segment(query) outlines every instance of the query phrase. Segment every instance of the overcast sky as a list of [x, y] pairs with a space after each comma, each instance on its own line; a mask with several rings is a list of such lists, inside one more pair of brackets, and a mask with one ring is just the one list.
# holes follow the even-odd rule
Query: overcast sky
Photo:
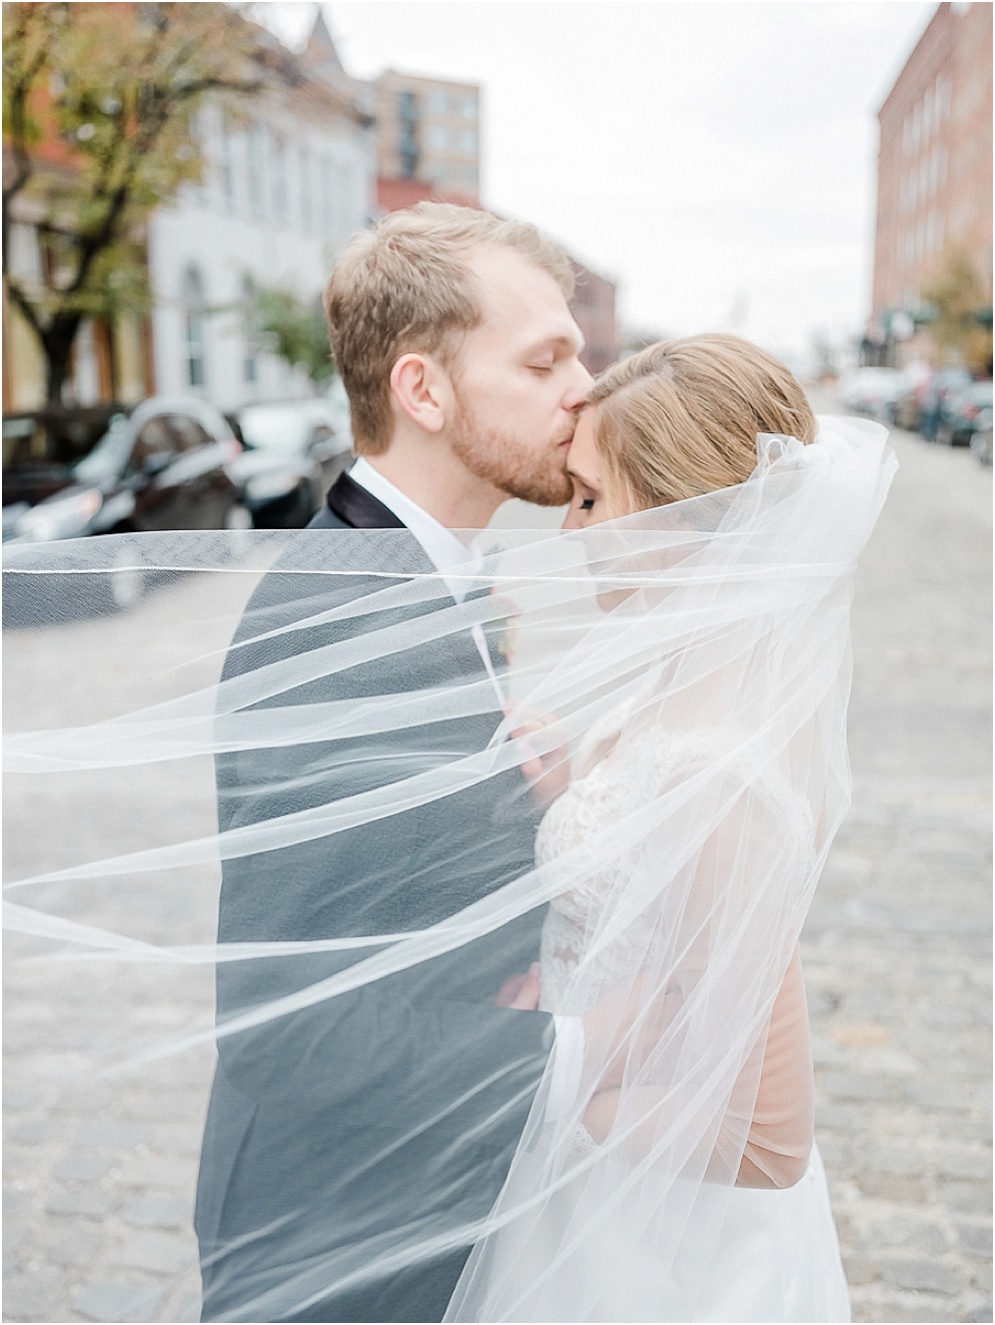
[[[544, 226], [587, 264], [619, 281], [621, 314], [625, 323], [667, 335], [736, 327], [744, 334], [786, 354], [806, 351], [817, 328], [838, 341], [863, 329], [870, 292], [877, 110], [935, 9], [935, 4], [852, 0], [720, 3], [676, 0], [332, 0], [322, 6], [344, 64], [357, 77], [371, 77], [385, 67], [482, 83], [484, 90], [482, 149], [484, 202]], [[267, 5], [274, 26], [293, 43], [313, 22], [314, 4]]]

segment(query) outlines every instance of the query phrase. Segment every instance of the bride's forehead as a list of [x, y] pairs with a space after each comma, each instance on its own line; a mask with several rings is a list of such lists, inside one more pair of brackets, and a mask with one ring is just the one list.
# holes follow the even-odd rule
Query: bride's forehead
[[594, 486], [599, 486], [602, 480], [603, 465], [594, 438], [593, 411], [585, 410], [580, 416], [568, 451], [567, 470], [571, 475]]

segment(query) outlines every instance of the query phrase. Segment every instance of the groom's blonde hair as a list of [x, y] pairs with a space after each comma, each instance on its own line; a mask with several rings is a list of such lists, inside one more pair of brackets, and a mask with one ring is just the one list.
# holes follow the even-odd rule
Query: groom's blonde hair
[[791, 436], [810, 444], [818, 431], [815, 416], [798, 381], [780, 361], [751, 343], [733, 335], [706, 334], [652, 345], [607, 370], [597, 380], [588, 399], [593, 418], [595, 443], [609, 474], [638, 508], [651, 508], [746, 482], [757, 465], [757, 434], [766, 433]]
[[574, 292], [574, 275], [569, 258], [561, 248], [529, 223], [501, 218], [489, 212], [449, 204], [422, 202], [411, 208], [389, 214], [375, 226], [356, 235], [338, 257], [323, 295], [332, 352], [350, 401], [354, 448], [357, 454], [381, 454], [389, 447], [392, 431], [390, 375], [396, 360], [408, 352], [434, 355], [447, 369], [455, 367], [463, 336], [482, 321], [481, 289], [467, 260], [474, 250], [497, 247], [511, 249], [553, 277], [568, 300]]

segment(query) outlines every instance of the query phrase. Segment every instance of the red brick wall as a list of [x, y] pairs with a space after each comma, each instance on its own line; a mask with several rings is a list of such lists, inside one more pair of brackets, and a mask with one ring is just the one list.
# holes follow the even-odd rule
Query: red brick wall
[[960, 6], [942, 3], [937, 10], [878, 114], [880, 133], [873, 297], [874, 319], [887, 309], [914, 307], [919, 303], [922, 289], [941, 263], [944, 250], [955, 244], [967, 251], [991, 293], [992, 257], [992, 6], [986, 2]]

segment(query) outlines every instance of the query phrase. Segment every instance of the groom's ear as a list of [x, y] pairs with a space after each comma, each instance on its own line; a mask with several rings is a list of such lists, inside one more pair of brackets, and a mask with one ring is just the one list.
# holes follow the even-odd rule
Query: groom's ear
[[430, 356], [410, 353], [399, 358], [394, 365], [389, 379], [392, 392], [400, 407], [420, 428], [431, 433], [439, 433], [445, 425], [448, 387], [448, 377]]

